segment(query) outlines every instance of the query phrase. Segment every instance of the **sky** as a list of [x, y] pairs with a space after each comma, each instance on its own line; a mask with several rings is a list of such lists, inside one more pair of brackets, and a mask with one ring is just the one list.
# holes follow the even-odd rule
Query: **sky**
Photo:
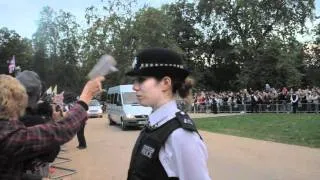
[[[98, 6], [102, 4], [101, 0], [0, 0], [0, 28], [6, 27], [10, 30], [14, 30], [23, 37], [31, 38], [33, 33], [35, 33], [37, 28], [37, 21], [39, 20], [41, 11], [44, 6], [49, 6], [58, 12], [61, 9], [74, 15], [75, 15], [79, 24], [85, 24], [85, 19], [84, 17], [86, 8], [92, 5]], [[143, 4], [146, 3], [150, 5], [155, 7], [159, 7], [163, 4], [172, 2], [172, 0], [138, 0], [139, 4]], [[315, 0], [316, 4], [316, 15], [320, 17], [320, 0]], [[307, 36], [299, 37], [300, 38], [311, 38]], [[307, 26], [312, 26], [309, 22]]]
[[[48, 6], [52, 8], [57, 12], [61, 9], [74, 15], [75, 15], [79, 24], [85, 24], [85, 9], [91, 5], [98, 6], [104, 4], [99, 0], [0, 0], [0, 28], [6, 27], [10, 30], [14, 30], [23, 37], [31, 38], [36, 31], [37, 27], [37, 21], [39, 20], [41, 11], [44, 6]], [[159, 7], [163, 4], [172, 2], [172, 0], [138, 0], [139, 4], [147, 4], [154, 7]]]

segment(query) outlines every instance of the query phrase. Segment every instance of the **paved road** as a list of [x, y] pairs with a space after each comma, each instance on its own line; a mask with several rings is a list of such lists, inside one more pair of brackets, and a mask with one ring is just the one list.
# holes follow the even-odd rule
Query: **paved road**
[[[200, 131], [208, 147], [209, 155], [208, 166], [212, 179], [223, 180], [320, 180], [320, 149], [315, 149], [304, 147], [250, 139]], [[88, 148], [84, 150], [77, 150], [77, 140], [76, 138], [66, 144], [67, 153], [60, 155], [73, 160], [60, 166], [77, 169], [78, 173], [67, 179], [84, 180], [125, 180], [129, 163], [130, 156], [133, 145], [140, 131], [136, 130], [121, 131], [119, 127], [113, 126], [109, 126], [105, 118], [89, 119], [85, 132], [88, 145]]]

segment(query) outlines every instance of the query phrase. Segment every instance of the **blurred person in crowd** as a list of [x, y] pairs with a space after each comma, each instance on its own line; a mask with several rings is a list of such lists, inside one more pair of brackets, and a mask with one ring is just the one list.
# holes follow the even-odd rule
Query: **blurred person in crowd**
[[103, 103], [102, 109], [103, 113], [106, 113], [107, 108], [107, 104], [108, 103], [104, 102]]
[[[20, 120], [25, 126], [29, 127], [49, 122], [52, 118], [52, 108], [49, 103], [42, 102], [38, 104], [42, 90], [42, 84], [38, 74], [32, 71], [26, 71], [28, 70], [18, 73], [16, 77], [25, 88], [28, 96], [28, 104], [25, 115], [20, 118]], [[42, 152], [38, 157], [33, 157], [25, 161], [24, 164], [25, 173], [24, 178], [32, 177], [32, 179], [37, 179], [34, 177], [38, 176], [38, 178], [44, 177], [48, 177], [49, 163], [54, 161], [60, 150], [60, 146], [58, 145], [52, 147], [50, 150]]]
[[263, 103], [266, 104], [266, 111], [270, 111], [271, 109], [271, 104], [270, 106], [271, 102], [271, 91], [267, 92], [263, 92]]
[[307, 105], [307, 112], [311, 112], [312, 110], [312, 104], [313, 100], [312, 96], [311, 91], [308, 90], [307, 93], [306, 97]]
[[307, 102], [307, 98], [306, 100], [307, 94], [305, 90], [301, 90], [300, 95], [299, 96], [302, 109], [302, 111], [305, 111], [306, 113]]
[[278, 94], [275, 88], [272, 88], [271, 95], [271, 100], [273, 104], [279, 103], [277, 101], [278, 98]]
[[202, 90], [201, 93], [198, 99], [199, 108], [199, 112], [202, 113], [205, 111], [205, 101], [206, 97], [204, 92]]
[[215, 94], [213, 93], [210, 97], [211, 109], [212, 113], [217, 114], [217, 102]]
[[236, 93], [236, 104], [241, 105], [243, 101], [243, 99], [240, 93]]
[[77, 133], [77, 136], [78, 144], [77, 148], [81, 150], [82, 149], [86, 149], [87, 147], [86, 138], [85, 140], [84, 130], [86, 125], [86, 121], [83, 121], [81, 124], [80, 129]]
[[265, 90], [266, 92], [270, 92], [271, 90], [271, 88], [269, 84], [267, 84], [269, 83], [265, 84]]
[[319, 98], [320, 98], [317, 91], [314, 90], [312, 93], [312, 101], [315, 108], [314, 109], [317, 113], [319, 110]]
[[193, 84], [191, 80], [186, 79], [189, 73], [184, 67], [182, 63], [182, 57], [177, 53], [169, 49], [157, 48], [150, 48], [139, 52], [135, 58], [132, 70], [126, 75], [135, 77], [133, 88], [136, 92], [140, 104], [147, 106], [151, 106], [153, 110], [148, 119], [148, 124], [141, 132], [137, 140], [132, 153], [130, 165], [128, 173], [128, 180], [148, 179], [153, 180], [160, 179], [206, 180], [210, 179], [207, 166], [208, 153], [207, 148], [197, 130], [193, 121], [188, 115], [177, 108], [175, 97], [177, 92], [181, 98], [186, 98], [189, 94]]
[[288, 92], [287, 88], [285, 87], [283, 87], [282, 90], [282, 94], [286, 96]]
[[280, 106], [280, 111], [281, 111], [285, 112], [286, 110], [286, 92], [285, 91], [281, 91], [278, 97], [278, 99]]
[[292, 92], [290, 99], [292, 106], [293, 113], [297, 113], [296, 112], [298, 106], [299, 98], [297, 91], [296, 90], [293, 94]]
[[28, 93], [25, 88], [17, 79], [7, 75], [0, 75], [0, 143], [0, 179], [23, 179], [24, 163], [27, 160], [40, 155], [44, 152], [51, 150], [51, 148], [57, 145], [61, 145], [72, 139], [79, 129], [82, 122], [87, 116], [86, 112], [88, 108], [87, 104], [92, 98], [97, 93], [101, 91], [101, 82], [104, 78], [99, 76], [95, 79], [87, 82], [76, 105], [72, 108], [64, 119], [58, 122], [41, 124], [34, 126], [27, 127], [18, 119], [23, 116], [30, 101], [28, 101]]
[[245, 105], [250, 104], [251, 104], [251, 95], [247, 92], [249, 91], [245, 90], [243, 95], [244, 103]]
[[258, 93], [257, 92], [253, 92], [251, 95], [251, 113], [255, 112], [256, 114], [258, 111], [258, 105], [257, 105], [259, 100], [258, 95]]

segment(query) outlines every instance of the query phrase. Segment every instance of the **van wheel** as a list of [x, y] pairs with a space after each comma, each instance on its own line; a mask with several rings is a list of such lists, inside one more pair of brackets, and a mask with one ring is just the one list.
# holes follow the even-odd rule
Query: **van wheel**
[[111, 119], [110, 115], [108, 115], [109, 123], [110, 127], [111, 125], [115, 125], [115, 122]]
[[126, 130], [126, 126], [123, 120], [121, 118], [121, 128], [122, 130]]

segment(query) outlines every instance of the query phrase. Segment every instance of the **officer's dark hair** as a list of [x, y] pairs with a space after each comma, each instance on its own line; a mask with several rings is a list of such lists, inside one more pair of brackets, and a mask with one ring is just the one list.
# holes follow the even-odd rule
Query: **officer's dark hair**
[[194, 85], [194, 81], [192, 78], [188, 77], [187, 78], [183, 77], [176, 76], [172, 74], [163, 75], [165, 74], [157, 76], [154, 77], [159, 81], [164, 77], [167, 76], [171, 78], [172, 84], [172, 93], [174, 94], [178, 93], [178, 94], [181, 98], [185, 98], [189, 96], [190, 95], [190, 91]]

